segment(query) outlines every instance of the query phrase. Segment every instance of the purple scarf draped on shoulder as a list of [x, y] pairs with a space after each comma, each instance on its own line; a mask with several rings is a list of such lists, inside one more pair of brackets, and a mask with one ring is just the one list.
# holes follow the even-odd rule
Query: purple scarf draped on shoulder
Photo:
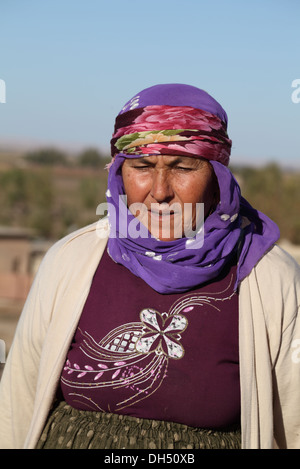
[[[241, 195], [240, 187], [228, 167], [231, 144], [227, 134], [227, 116], [220, 104], [204, 91], [188, 85], [173, 84], [171, 85], [157, 85], [142, 91], [128, 102], [117, 117], [114, 135], [111, 142], [113, 159], [109, 167], [107, 198], [108, 206], [114, 208], [108, 214], [111, 227], [108, 243], [108, 252], [114, 261], [125, 266], [134, 274], [141, 278], [155, 290], [163, 294], [185, 292], [217, 278], [227, 264], [239, 257], [235, 287], [244, 279], [263, 256], [279, 238], [279, 230], [276, 224], [265, 215], [252, 207]], [[120, 197], [124, 192], [121, 170], [124, 159], [157, 154], [182, 155], [207, 158], [213, 167], [219, 185], [220, 201], [215, 211], [206, 218], [203, 227], [203, 237], [200, 244], [197, 236], [190, 238], [185, 237], [172, 241], [160, 241], [149, 234], [145, 237], [145, 227], [134, 217]], [[127, 227], [133, 221], [144, 236], [132, 237]]]

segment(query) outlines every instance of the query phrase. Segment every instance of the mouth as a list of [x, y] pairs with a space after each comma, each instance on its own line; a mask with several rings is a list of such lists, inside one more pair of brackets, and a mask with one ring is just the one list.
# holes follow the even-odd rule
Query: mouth
[[176, 212], [172, 210], [164, 211], [159, 211], [149, 210], [148, 212], [152, 218], [162, 220], [168, 218], [173, 218], [176, 214]]
[[176, 207], [167, 205], [168, 204], [164, 204], [161, 206], [158, 205], [160, 204], [151, 204], [151, 206], [148, 210], [148, 211], [152, 216], [152, 214], [157, 217], [160, 216], [162, 217], [174, 215], [179, 211], [177, 210], [176, 212]]
[[149, 212], [154, 214], [157, 215], [167, 215], [174, 214], [177, 213], [173, 210], [158, 210], [160, 211], [153, 210], [149, 210]]

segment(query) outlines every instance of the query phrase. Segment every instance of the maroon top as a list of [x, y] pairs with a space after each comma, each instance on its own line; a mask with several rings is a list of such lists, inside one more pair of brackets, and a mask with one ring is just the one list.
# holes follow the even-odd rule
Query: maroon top
[[135, 276], [124, 266], [114, 263], [105, 251], [97, 270], [73, 340], [61, 378], [61, 389], [65, 400], [72, 406], [79, 409], [119, 413], [144, 418], [172, 421], [196, 427], [220, 429], [240, 422], [239, 352], [238, 347], [238, 296], [233, 290], [236, 266], [229, 268], [214, 282], [184, 294], [163, 295], [156, 292], [141, 279]]

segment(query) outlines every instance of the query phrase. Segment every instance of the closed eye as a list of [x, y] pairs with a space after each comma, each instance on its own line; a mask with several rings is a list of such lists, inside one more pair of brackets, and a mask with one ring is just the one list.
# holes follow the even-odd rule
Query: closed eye
[[191, 171], [195, 170], [195, 168], [189, 167], [180, 166], [176, 166], [175, 169], [178, 169], [184, 171]]
[[137, 165], [132, 167], [135, 169], [147, 169], [152, 167], [149, 165]]

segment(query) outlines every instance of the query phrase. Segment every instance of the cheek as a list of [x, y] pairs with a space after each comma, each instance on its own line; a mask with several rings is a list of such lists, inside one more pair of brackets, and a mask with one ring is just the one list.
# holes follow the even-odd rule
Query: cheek
[[200, 203], [204, 203], [204, 216], [206, 217], [210, 211], [215, 205], [217, 203], [217, 199], [218, 187], [214, 174], [209, 172], [205, 175], [203, 174], [198, 177], [194, 179], [189, 181], [189, 185], [185, 188], [184, 194], [181, 200], [183, 202], [189, 202], [193, 204]]
[[212, 178], [208, 181], [206, 181], [203, 185], [202, 190], [202, 194], [203, 202], [209, 205], [211, 205], [215, 199], [216, 193], [216, 186], [215, 182], [213, 178]]
[[214, 195], [216, 191], [214, 178], [209, 174], [206, 176], [195, 177], [186, 182], [186, 184], [181, 185], [181, 191], [183, 195], [183, 201], [195, 203], [203, 203], [208, 204], [214, 199]]
[[127, 195], [127, 202], [128, 206], [134, 203], [143, 203], [144, 200], [147, 193], [147, 182], [141, 178], [137, 178], [133, 171], [128, 168], [122, 168], [122, 175], [125, 194]]

